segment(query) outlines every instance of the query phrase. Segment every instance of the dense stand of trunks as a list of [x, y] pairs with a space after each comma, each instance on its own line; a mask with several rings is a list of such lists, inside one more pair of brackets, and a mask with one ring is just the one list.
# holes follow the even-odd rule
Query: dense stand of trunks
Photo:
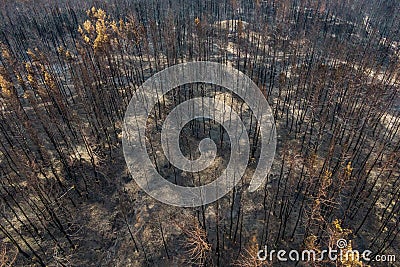
[[[105, 203], [112, 186], [114, 208], [122, 225], [119, 229], [129, 234], [132, 257], [140, 264], [152, 265], [164, 258], [171, 260], [181, 257], [200, 265], [225, 266], [232, 264], [251, 266], [261, 263], [254, 258], [259, 247], [321, 248], [328, 246], [338, 236], [353, 240], [353, 246], [371, 250], [375, 253], [399, 253], [400, 173], [399, 27], [399, 5], [378, 1], [367, 3], [348, 1], [206, 1], [171, 0], [167, 1], [73, 1], [66, 6], [40, 1], [32, 7], [23, 1], [2, 3], [0, 31], [1, 50], [0, 63], [0, 237], [5, 250], [18, 252], [17, 264], [76, 266], [93, 261], [85, 258], [85, 241], [81, 235], [85, 220], [81, 212], [88, 203]], [[124, 170], [121, 142], [121, 128], [125, 109], [136, 90], [151, 75], [171, 65], [196, 60], [206, 60], [229, 64], [247, 74], [258, 86], [270, 104], [277, 124], [278, 148], [268, 184], [255, 195], [246, 193], [246, 178], [227, 196], [213, 204], [189, 210], [193, 218], [186, 224], [177, 220], [172, 224], [186, 236], [187, 247], [185, 256], [177, 253], [171, 229], [161, 213], [154, 215], [156, 231], [152, 237], [145, 235], [137, 214], [143, 212], [135, 205], [137, 196], [126, 188], [127, 181], [111, 175], [118, 168]], [[176, 105], [196, 95], [215, 96], [222, 88], [210, 89], [206, 84], [179, 88], [166, 97]], [[258, 124], [250, 113], [247, 131], [251, 139], [252, 158], [256, 158], [259, 141]], [[172, 181], [180, 175], [177, 170], [158, 162], [155, 151], [160, 141], [149, 136], [149, 151], [159, 172], [166, 168], [174, 173]], [[195, 121], [188, 126], [192, 135], [207, 134], [217, 125], [211, 121]], [[152, 114], [157, 127], [171, 108], [166, 101], [160, 101]], [[152, 249], [150, 239], [162, 237], [162, 245]], [[243, 101], [231, 93], [226, 99], [227, 104]], [[219, 149], [228, 141], [220, 129]], [[238, 107], [238, 114], [246, 116], [246, 104]], [[2, 259], [6, 262], [15, 259], [11, 256]], [[201, 177], [192, 175], [193, 182]], [[170, 212], [179, 214], [179, 208]]]

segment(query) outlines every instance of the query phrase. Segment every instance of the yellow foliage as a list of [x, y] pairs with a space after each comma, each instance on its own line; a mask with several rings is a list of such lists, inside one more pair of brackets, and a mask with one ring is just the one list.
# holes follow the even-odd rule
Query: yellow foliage
[[137, 44], [143, 35], [143, 27], [139, 24], [137, 24], [134, 17], [129, 17], [127, 22], [124, 22], [121, 18], [119, 21], [111, 20], [104, 10], [92, 7], [87, 13], [89, 20], [86, 20], [83, 25], [78, 27], [78, 30], [85, 42], [93, 47], [95, 53], [107, 51], [107, 49], [112, 47], [118, 44], [117, 37], [127, 38], [130, 40], [134, 39]]
[[103, 35], [105, 34], [107, 29], [104, 21], [99, 21], [101, 20], [97, 21], [96, 22], [96, 29], [95, 29], [97, 34], [99, 35]]
[[69, 50], [68, 49], [65, 53], [65, 55], [68, 60], [73, 58], [72, 57], [72, 56]]
[[27, 51], [27, 53], [32, 59], [36, 59], [36, 56], [34, 52], [29, 48]]
[[337, 219], [336, 219], [332, 222], [332, 226], [333, 225], [335, 230], [340, 233], [343, 232], [343, 229], [342, 229], [340, 221]]
[[58, 53], [63, 54], [64, 50], [65, 49], [61, 46], [60, 45], [57, 49]]
[[96, 10], [98, 11], [93, 12], [93, 8], [92, 7], [92, 11], [93, 17], [94, 17], [100, 20], [105, 20], [106, 18], [106, 14], [104, 10], [100, 9]]
[[200, 24], [200, 20], [197, 16], [194, 21], [196, 25], [199, 25]]
[[322, 178], [322, 187], [325, 188], [329, 187], [332, 183], [332, 172], [328, 170], [326, 170]]
[[21, 75], [17, 74], [16, 76], [19, 83], [19, 84], [23, 84], [24, 82]]
[[23, 97], [25, 99], [32, 99], [34, 96], [34, 92], [30, 90], [28, 92], [28, 90], [24, 92]]
[[118, 38], [120, 37], [126, 39], [133, 40], [137, 43], [141, 40], [144, 30], [142, 25], [138, 24], [133, 16], [128, 18], [127, 22], [121, 19], [119, 21], [111, 20], [104, 10], [94, 8], [94, 7], [87, 11], [89, 19], [84, 22], [83, 25], [78, 27], [78, 30], [82, 37], [85, 43], [92, 46], [95, 53], [104, 52], [118, 44]]
[[34, 77], [30, 74], [28, 74], [27, 78], [30, 83], [33, 84], [35, 83], [35, 81]]
[[103, 49], [110, 44], [110, 38], [109, 33], [114, 32], [118, 29], [117, 25], [115, 21], [110, 22], [107, 20], [107, 16], [104, 10], [92, 7], [91, 9], [87, 11], [87, 15], [91, 18], [83, 23], [83, 30], [81, 26], [77, 29], [81, 34], [85, 43], [93, 45], [94, 52], [98, 52]]
[[118, 27], [116, 22], [114, 21], [113, 20], [110, 24], [112, 30], [116, 33], [118, 32]]
[[0, 85], [1, 91], [3, 96], [7, 98], [12, 96], [12, 83], [7, 80], [4, 76], [0, 74]]
[[332, 229], [334, 237], [335, 237], [338, 239], [342, 238], [346, 238], [348, 235], [352, 233], [352, 232], [350, 229], [342, 228], [341, 221], [337, 219], [335, 219], [332, 223]]
[[124, 22], [121, 18], [119, 21], [119, 30], [121, 33], [124, 29]]
[[94, 32], [95, 29], [90, 20], [86, 20], [83, 24], [83, 27], [87, 33], [91, 33]]
[[86, 43], [90, 43], [90, 39], [87, 35], [83, 35], [83, 38]]
[[353, 250], [351, 241], [350, 240], [346, 248], [342, 250], [342, 254], [343, 256], [340, 260], [342, 266], [347, 267], [360, 267], [365, 266], [362, 261], [360, 261], [359, 257], [360, 256], [355, 253], [347, 253], [350, 252]]
[[2, 52], [2, 56], [6, 59], [10, 59], [11, 57], [8, 49], [7, 49], [3, 47]]
[[105, 47], [103, 46], [109, 42], [109, 36], [104, 32], [100, 30], [99, 29], [96, 39], [94, 41], [93, 46], [95, 51], [97, 51], [102, 48]]
[[350, 163], [349, 161], [345, 169], [345, 173], [346, 177], [350, 177], [353, 169], [351, 165], [351, 161]]
[[88, 12], [86, 12], [88, 16], [92, 16], [90, 15], [93, 14], [96, 12], [96, 8], [94, 6], [90, 9], [86, 11]]
[[45, 84], [49, 86], [51, 89], [55, 89], [56, 88], [56, 84], [52, 77], [51, 76], [47, 71], [44, 71], [44, 76]]
[[[341, 254], [344, 256], [340, 259], [341, 266], [348, 267], [356, 267], [369, 266], [364, 264], [356, 257], [358, 255], [355, 253], [351, 253], [352, 251], [352, 244], [351, 240], [349, 240], [346, 248], [340, 248], [341, 250]], [[353, 232], [349, 229], [346, 229], [342, 227], [341, 222], [340, 220], [336, 219], [332, 222], [332, 234], [333, 238], [337, 240], [341, 239], [345, 239]]]

